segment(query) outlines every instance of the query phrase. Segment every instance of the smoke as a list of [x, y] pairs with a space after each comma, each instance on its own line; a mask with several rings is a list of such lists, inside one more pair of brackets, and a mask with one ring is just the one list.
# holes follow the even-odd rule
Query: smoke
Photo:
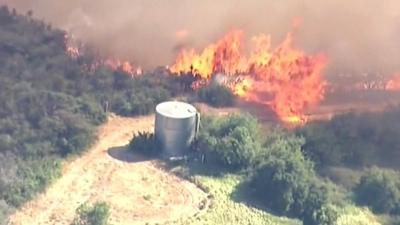
[[[284, 0], [280, 1], [268, 0], [203, 0], [199, 1], [191, 0], [74, 0], [63, 1], [44, 0], [0, 0], [0, 3], [5, 3], [21, 12], [32, 10], [36, 18], [43, 19], [66, 30], [83, 41], [95, 46], [104, 54], [130, 60], [147, 68], [171, 64], [179, 49], [184, 46], [203, 47], [208, 43], [214, 41], [233, 28], [244, 29], [249, 36], [262, 32], [271, 34], [274, 43], [280, 42], [287, 32], [295, 30], [296, 45], [309, 53], [325, 53], [330, 59], [328, 74], [332, 75], [343, 73], [361, 74], [367, 72], [390, 74], [400, 70], [400, 2], [396, 0], [385, 0], [384, 2], [376, 0]], [[303, 24], [298, 28], [293, 28], [293, 18], [303, 18]]]

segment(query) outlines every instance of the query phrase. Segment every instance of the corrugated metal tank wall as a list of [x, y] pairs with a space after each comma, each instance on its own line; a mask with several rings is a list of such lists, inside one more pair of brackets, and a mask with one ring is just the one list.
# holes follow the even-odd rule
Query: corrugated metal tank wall
[[169, 157], [176, 156], [181, 156], [188, 149], [195, 137], [198, 128], [199, 120], [199, 115], [196, 109], [192, 105], [182, 102], [172, 101], [170, 102], [165, 102], [158, 104], [156, 108], [155, 131], [155, 135], [157, 139], [161, 144], [163, 148], [164, 154]]

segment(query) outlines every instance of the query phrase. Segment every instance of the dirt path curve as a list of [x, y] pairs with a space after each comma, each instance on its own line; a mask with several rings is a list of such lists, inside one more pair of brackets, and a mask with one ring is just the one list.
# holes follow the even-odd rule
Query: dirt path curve
[[70, 224], [75, 215], [75, 210], [84, 202], [106, 201], [111, 206], [111, 215], [110, 222], [115, 225], [156, 223], [160, 223], [194, 215], [198, 210], [199, 203], [206, 195], [192, 184], [166, 172], [158, 168], [155, 161], [143, 161], [138, 157], [128, 153], [124, 147], [128, 143], [134, 132], [152, 130], [154, 125], [154, 116], [131, 118], [124, 118], [112, 116], [107, 123], [98, 129], [98, 141], [89, 151], [82, 156], [66, 164], [63, 171], [63, 176], [47, 189], [47, 191], [25, 205], [9, 218], [12, 225], [31, 225]]

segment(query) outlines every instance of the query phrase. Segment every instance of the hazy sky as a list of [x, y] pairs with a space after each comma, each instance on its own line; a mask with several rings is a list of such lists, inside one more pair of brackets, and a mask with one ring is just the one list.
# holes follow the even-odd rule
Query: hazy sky
[[[34, 11], [34, 16], [67, 30], [79, 38], [94, 45], [103, 53], [129, 59], [148, 67], [170, 64], [173, 60], [178, 47], [184, 45], [201, 47], [218, 38], [232, 28], [244, 29], [250, 36], [261, 32], [271, 33], [274, 43], [281, 41], [285, 34], [292, 30], [293, 17], [303, 17], [304, 23], [296, 32], [296, 45], [311, 53], [326, 53], [330, 59], [329, 72], [332, 75], [342, 71], [355, 71], [356, 75], [364, 71], [379, 71], [389, 74], [400, 70], [400, 0], [279, 0], [115, 0], [0, 0], [0, 3], [5, 3], [16, 8], [22, 13], [30, 9]], [[180, 32], [180, 38], [176, 38], [176, 32], [183, 30], [188, 32]]]

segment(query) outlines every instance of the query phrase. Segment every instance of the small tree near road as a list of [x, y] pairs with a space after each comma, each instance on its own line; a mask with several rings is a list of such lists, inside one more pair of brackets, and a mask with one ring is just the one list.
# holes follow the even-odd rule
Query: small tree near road
[[108, 225], [108, 221], [110, 214], [110, 209], [106, 202], [98, 202], [91, 206], [90, 206], [86, 203], [82, 204], [77, 210], [76, 212], [77, 214], [72, 224], [70, 225]]

